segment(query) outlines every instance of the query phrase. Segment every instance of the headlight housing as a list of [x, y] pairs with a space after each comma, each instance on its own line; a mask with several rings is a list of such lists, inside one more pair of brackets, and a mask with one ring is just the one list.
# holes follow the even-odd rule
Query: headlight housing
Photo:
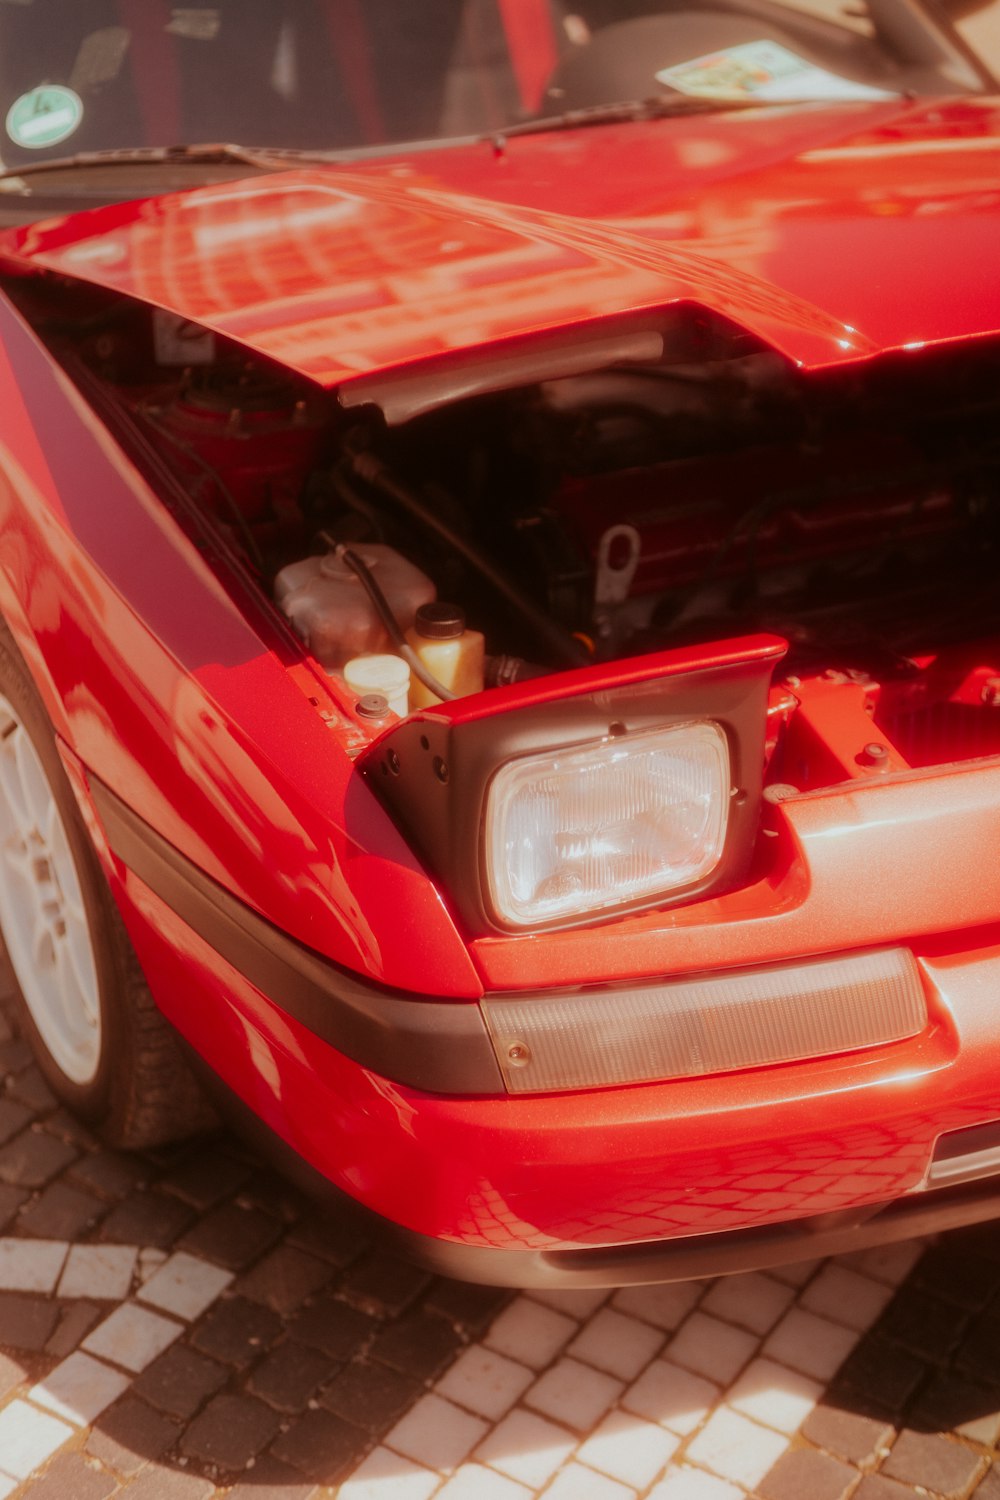
[[722, 858], [730, 804], [730, 760], [726, 735], [716, 723], [703, 721], [662, 727], [641, 733], [609, 736], [592, 743], [519, 758], [498, 769], [488, 789], [483, 829], [483, 852], [489, 902], [496, 919], [505, 926], [530, 927], [628, 907], [700, 882], [710, 875]]
[[759, 635], [594, 666], [448, 702], [410, 716], [380, 737], [357, 762], [470, 934], [538, 932], [689, 901], [729, 888], [745, 877], [753, 855], [761, 801], [768, 694], [772, 670], [788, 648], [781, 638]]

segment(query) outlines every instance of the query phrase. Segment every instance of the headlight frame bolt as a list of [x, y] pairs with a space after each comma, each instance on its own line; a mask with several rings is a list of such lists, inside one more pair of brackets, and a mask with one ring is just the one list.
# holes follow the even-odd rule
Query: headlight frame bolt
[[887, 769], [889, 761], [889, 752], [887, 747], [879, 742], [868, 742], [857, 757], [858, 763], [876, 769]]

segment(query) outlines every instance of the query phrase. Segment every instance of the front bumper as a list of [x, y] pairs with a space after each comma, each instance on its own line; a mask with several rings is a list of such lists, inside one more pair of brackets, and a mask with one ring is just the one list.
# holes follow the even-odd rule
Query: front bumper
[[[724, 1075], [571, 1094], [504, 1097], [492, 1051], [481, 1051], [476, 1002], [407, 999], [370, 988], [291, 943], [301, 961], [289, 968], [284, 937], [188, 866], [105, 791], [91, 784], [109, 842], [115, 892], [159, 1005], [190, 1044], [258, 1120], [331, 1185], [401, 1239], [411, 1254], [455, 1275], [507, 1284], [614, 1284], [716, 1274], [856, 1248], [1000, 1214], [1000, 1183], [924, 1192], [936, 1138], [1000, 1116], [995, 999], [1000, 990], [1000, 948], [994, 928], [956, 952], [942, 941], [915, 949], [928, 990], [931, 1020], [921, 1034], [862, 1052]], [[394, 1058], [407, 1069], [418, 1052], [443, 1093], [393, 1080]], [[477, 1055], [484, 1062], [476, 1087], [454, 1088]], [[371, 1047], [383, 1048], [384, 1070], [373, 1067]], [[248, 928], [255, 934], [251, 950], [241, 946]], [[247, 951], [261, 961], [250, 977]]]
[[656, 1284], [757, 1271], [892, 1244], [1000, 1218], [1000, 1174], [932, 1191], [919, 1191], [888, 1202], [745, 1229], [626, 1243], [555, 1249], [496, 1249], [487, 1245], [459, 1243], [410, 1230], [373, 1212], [335, 1187], [330, 1180], [311, 1167], [227, 1089], [220, 1092], [219, 1080], [193, 1061], [226, 1117], [304, 1190], [335, 1211], [356, 1222], [369, 1239], [388, 1245], [435, 1274], [484, 1284], [520, 1288], [597, 1288]]
[[[988, 1181], [907, 1197], [879, 1207], [717, 1234], [689, 1236], [677, 1239], [549, 1251], [500, 1251], [435, 1240], [387, 1225], [374, 1227], [415, 1261], [440, 1274], [493, 1285], [536, 1288], [609, 1287], [663, 1283], [749, 1272], [858, 1251], [1000, 1218], [1000, 1177]], [[375, 1222], [370, 1214], [364, 1218], [369, 1227]]]

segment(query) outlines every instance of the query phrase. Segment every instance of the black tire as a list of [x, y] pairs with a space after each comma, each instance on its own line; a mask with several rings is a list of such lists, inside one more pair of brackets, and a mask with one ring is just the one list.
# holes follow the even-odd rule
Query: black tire
[[[111, 1146], [137, 1148], [181, 1138], [213, 1123], [213, 1116], [182, 1055], [177, 1038], [153, 1001], [88, 835], [60, 759], [49, 718], [7, 628], [0, 623], [0, 858], [0, 927], [13, 980], [13, 996], [20, 1027], [53, 1094]], [[41, 911], [66, 909], [51, 933], [24, 935], [33, 899]], [[31, 859], [33, 835], [23, 838], [24, 826], [34, 820], [39, 856]], [[60, 1029], [59, 1006], [78, 1023]], [[43, 818], [33, 818], [36, 807], [46, 809], [45, 837], [40, 831]], [[67, 912], [76, 944], [65, 941]], [[43, 956], [38, 965], [31, 960], [38, 941]], [[66, 983], [69, 947], [76, 958]], [[84, 1037], [76, 1052], [65, 1038]], [[74, 872], [80, 890], [70, 892]], [[43, 897], [55, 893], [46, 907]]]

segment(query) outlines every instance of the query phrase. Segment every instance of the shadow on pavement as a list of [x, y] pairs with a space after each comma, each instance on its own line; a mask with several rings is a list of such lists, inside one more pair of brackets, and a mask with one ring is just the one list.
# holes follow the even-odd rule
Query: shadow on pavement
[[[35, 1500], [59, 1494], [102, 1500], [125, 1482], [133, 1499], [207, 1500], [216, 1488], [233, 1486], [232, 1499], [303, 1496], [362, 1471], [355, 1493], [368, 1495], [477, 1461], [535, 1492], [580, 1459], [641, 1493], [672, 1463], [700, 1466], [768, 1500], [799, 1500], [806, 1494], [865, 1496], [869, 1476], [965, 1497], [990, 1469], [1000, 1431], [1000, 1233], [990, 1226], [955, 1233], [923, 1251], [910, 1247], [746, 1277], [613, 1292], [520, 1295], [436, 1278], [383, 1252], [308, 1200], [228, 1133], [137, 1156], [105, 1150], [62, 1110], [0, 1016], [0, 1386], [0, 1467]], [[391, 1430], [396, 1455], [378, 1445]]]

